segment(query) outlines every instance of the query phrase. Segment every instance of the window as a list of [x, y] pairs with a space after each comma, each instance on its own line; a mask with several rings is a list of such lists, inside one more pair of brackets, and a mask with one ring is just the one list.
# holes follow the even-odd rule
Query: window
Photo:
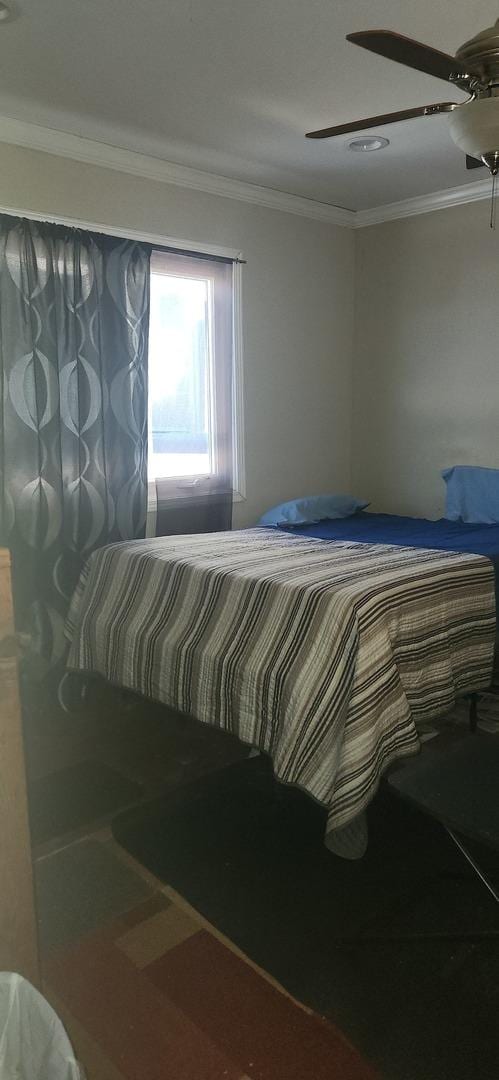
[[149, 481], [161, 480], [163, 490], [171, 490], [172, 498], [193, 487], [200, 491], [205, 486], [232, 478], [234, 410], [232, 405], [233, 385], [233, 267], [230, 263], [157, 251], [152, 254], [149, 343]]

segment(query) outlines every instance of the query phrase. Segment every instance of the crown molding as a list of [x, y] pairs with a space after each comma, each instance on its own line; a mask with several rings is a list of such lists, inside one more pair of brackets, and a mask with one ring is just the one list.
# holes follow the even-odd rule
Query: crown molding
[[434, 211], [465, 205], [465, 204], [490, 198], [491, 188], [490, 178], [453, 188], [441, 190], [427, 195], [419, 196], [357, 212], [352, 223], [352, 228], [359, 228], [428, 213]]
[[356, 229], [458, 206], [490, 197], [490, 181], [486, 179], [385, 205], [363, 210], [355, 211], [274, 189], [173, 163], [160, 158], [29, 122], [0, 116], [0, 143], [7, 143], [165, 183], [296, 215], [344, 227]]
[[340, 226], [351, 226], [355, 213], [346, 209], [292, 194], [169, 162], [159, 158], [28, 122], [0, 116], [0, 142], [7, 143], [138, 176], [148, 179], [195, 190], [305, 217]]

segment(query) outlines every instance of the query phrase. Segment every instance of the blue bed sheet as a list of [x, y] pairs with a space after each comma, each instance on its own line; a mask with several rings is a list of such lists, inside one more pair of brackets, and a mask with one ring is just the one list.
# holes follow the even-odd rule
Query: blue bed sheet
[[496, 589], [496, 611], [499, 622], [499, 524], [481, 524], [458, 522], [445, 519], [432, 520], [361, 511], [346, 518], [324, 521], [313, 524], [286, 527], [285, 531], [300, 535], [316, 537], [327, 540], [357, 541], [366, 543], [387, 544], [445, 550], [484, 555], [490, 559], [494, 566]]

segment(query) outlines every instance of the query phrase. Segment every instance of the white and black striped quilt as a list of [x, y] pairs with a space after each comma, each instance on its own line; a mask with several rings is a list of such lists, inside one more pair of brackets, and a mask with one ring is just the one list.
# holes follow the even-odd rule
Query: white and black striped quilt
[[459, 695], [486, 687], [492, 676], [495, 623], [494, 573], [489, 559], [474, 555], [300, 537], [269, 528], [119, 543], [99, 550], [90, 558], [73, 599], [68, 620], [71, 668], [94, 673], [233, 733], [271, 756], [277, 778], [300, 785], [328, 808], [328, 830], [346, 826], [371, 800], [383, 771], [393, 761], [418, 749], [417, 721], [432, 719], [450, 709]]

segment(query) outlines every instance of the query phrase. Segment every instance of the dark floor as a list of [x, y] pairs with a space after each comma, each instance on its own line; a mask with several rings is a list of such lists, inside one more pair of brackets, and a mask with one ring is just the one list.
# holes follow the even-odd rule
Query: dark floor
[[[350, 863], [332, 856], [322, 844], [326, 813], [301, 792], [275, 784], [269, 764], [262, 756], [230, 767], [220, 777], [210, 776], [147, 807], [119, 815], [113, 827], [114, 835], [137, 859], [178, 892], [300, 1001], [332, 1020], [389, 1080], [493, 1080], [499, 1073], [499, 908], [472, 873], [439, 824], [382, 790], [369, 810], [369, 850], [361, 861]], [[497, 880], [499, 876], [499, 856], [482, 853]]]
[[42, 859], [39, 866], [44, 891], [43, 904], [46, 913], [47, 896], [55, 901], [44, 924], [43, 953], [44, 990], [68, 1028], [78, 1060], [84, 1064], [86, 1080], [305, 1080], [379, 1080], [379, 1075], [336, 1026], [298, 1004], [170, 889], [143, 877], [144, 872], [112, 841], [94, 838], [81, 841]]
[[[40, 724], [27, 727], [25, 743], [29, 790], [32, 806], [36, 802], [37, 820], [32, 825], [36, 854], [44, 854], [55, 846], [75, 840], [107, 824], [123, 806], [147, 800], [175, 789], [200, 776], [247, 757], [249, 751], [237, 739], [155, 704], [122, 692], [99, 682], [90, 688], [87, 702], [81, 712], [66, 716], [48, 717]], [[84, 785], [84, 772], [89, 774], [86, 817], [83, 806], [79, 825], [74, 822], [75, 802], [74, 773], [79, 790]], [[108, 771], [107, 794], [113, 778], [117, 786], [117, 802], [107, 808], [104, 799], [91, 790]], [[55, 805], [54, 787], [60, 787], [59, 808]], [[126, 793], [119, 802], [119, 778]], [[141, 792], [132, 790], [136, 784]]]
[[[367, 858], [359, 864], [345, 864], [324, 850], [321, 840], [321, 811], [303, 796], [293, 802], [290, 831], [280, 787], [269, 798], [267, 784], [243, 800], [244, 784], [235, 784], [237, 797], [232, 804], [217, 798], [218, 781], [210, 783], [209, 774], [220, 770], [220, 789], [233, 765], [256, 776], [265, 773], [265, 764], [237, 765], [249, 752], [229, 736], [103, 687], [89, 701], [87, 711], [78, 718], [28, 734], [27, 752], [32, 791], [45, 783], [51, 792], [49, 831], [52, 834], [38, 846], [45, 914], [44, 932], [48, 941], [54, 933], [67, 933], [49, 917], [60, 868], [51, 867], [50, 852], [71, 844], [63, 858], [71, 862], [73, 843], [109, 824], [126, 807], [170, 806], [159, 862], [141, 852], [141, 859], [291, 992], [316, 1010], [331, 1017], [388, 1080], [496, 1080], [499, 1076], [499, 913], [436, 826], [394, 798], [382, 793], [371, 813], [371, 842]], [[68, 810], [74, 806], [70, 783], [62, 783], [59, 804], [53, 793], [67, 769], [110, 769], [117, 779], [113, 807], [81, 802], [77, 825]], [[431, 742], [429, 753], [442, 753], [466, 728], [451, 723], [446, 733]], [[200, 787], [212, 790], [212, 809], [191, 811]], [[95, 925], [95, 911], [80, 914]], [[158, 860], [158, 835], [150, 840]]]

